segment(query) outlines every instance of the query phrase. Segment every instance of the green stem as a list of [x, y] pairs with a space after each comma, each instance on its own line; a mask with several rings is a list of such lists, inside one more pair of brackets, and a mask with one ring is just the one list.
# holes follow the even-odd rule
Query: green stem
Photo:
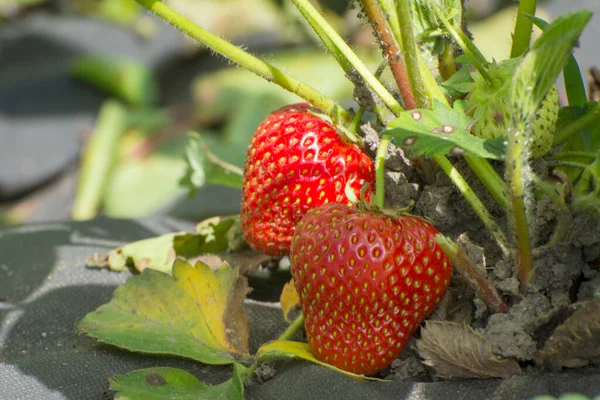
[[331, 117], [335, 121], [347, 125], [351, 120], [351, 115], [340, 106], [333, 101], [309, 86], [299, 81], [277, 68], [253, 56], [214, 34], [200, 27], [171, 9], [165, 4], [157, 0], [135, 0], [140, 4], [186, 34], [212, 50], [254, 73], [262, 77], [266, 80], [274, 83], [304, 99]]
[[471, 155], [466, 154], [463, 156], [473, 171], [496, 201], [504, 210], [508, 209], [510, 205], [509, 203], [506, 185], [504, 181], [493, 168], [487, 160], [479, 157], [475, 157]]
[[364, 10], [367, 15], [385, 53], [385, 57], [387, 61], [403, 100], [406, 108], [411, 109], [416, 108], [413, 92], [405, 64], [400, 57], [400, 52], [396, 40], [392, 34], [390, 26], [384, 17], [381, 9], [375, 1], [371, 0], [361, 0]]
[[509, 132], [507, 154], [505, 163], [506, 167], [506, 178], [509, 185], [511, 212], [511, 216], [517, 244], [517, 272], [520, 283], [521, 291], [523, 293], [533, 271], [530, 239], [527, 213], [525, 200], [527, 195], [526, 186], [532, 174], [527, 161], [527, 156], [528, 150], [525, 143], [527, 138], [526, 124], [522, 122], [517, 124], [516, 128], [513, 132]]
[[571, 167], [573, 168], [586, 169], [590, 165], [581, 163], [569, 161], [560, 161], [556, 160], [558, 161], [551, 161], [547, 162], [547, 165], [552, 167], [557, 166]]
[[434, 2], [430, 2], [430, 6], [436, 16], [444, 25], [455, 41], [460, 47], [468, 58], [485, 80], [491, 83], [492, 79], [488, 72], [486, 67], [487, 61], [483, 55], [474, 44], [469, 37], [466, 36], [462, 30], [457, 30], [448, 20], [438, 5]]
[[537, 0], [520, 0], [519, 5], [518, 13], [516, 21], [510, 57], [513, 58], [518, 57], [525, 53], [528, 49], [530, 44], [533, 25], [533, 21], [527, 15], [535, 15], [537, 3]]
[[555, 155], [554, 156], [555, 159], [568, 158], [587, 158], [594, 159], [598, 157], [598, 153], [587, 152], [579, 151], [562, 151]]
[[583, 116], [570, 123], [557, 132], [554, 141], [554, 145], [560, 144], [566, 142], [571, 136], [576, 134], [585, 129], [591, 128], [596, 124], [600, 123], [600, 106], [596, 106], [593, 110], [589, 111]]
[[[350, 64], [363, 79], [368, 86], [378, 95], [390, 110], [396, 114], [404, 111], [402, 107], [390, 93], [369, 70], [355, 53], [311, 4], [308, 0], [292, 0], [298, 9], [310, 24], [312, 26], [316, 25], [319, 27], [317, 34], [320, 32], [328, 37], [328, 39], [325, 45], [335, 47], [339, 52]], [[339, 60], [339, 55], [335, 58]]]
[[107, 101], [101, 107], [94, 132], [86, 146], [82, 155], [82, 159], [76, 194], [72, 210], [72, 219], [77, 220], [87, 220], [95, 217], [100, 206], [106, 185], [113, 167], [117, 163], [118, 143], [122, 133], [126, 128], [127, 121], [126, 111], [120, 103], [113, 101]]
[[383, 209], [385, 206], [385, 169], [384, 165], [389, 145], [391, 141], [391, 135], [382, 135], [377, 152], [375, 161], [376, 175], [376, 181], [375, 204], [379, 209]]
[[510, 257], [510, 252], [507, 244], [507, 240], [504, 234], [494, 219], [484, 205], [458, 171], [446, 157], [442, 156], [436, 156], [434, 159], [469, 203], [475, 212], [480, 218], [484, 225], [495, 239], [505, 257]]
[[431, 108], [431, 100], [426, 91], [420, 71], [419, 61], [420, 55], [417, 51], [417, 45], [413, 30], [412, 11], [409, 0], [396, 0], [397, 12], [401, 34], [403, 59], [404, 58], [409, 79], [415, 100], [420, 108]]
[[296, 333], [304, 326], [304, 318], [302, 314], [300, 314], [290, 325], [278, 339], [281, 340], [291, 340]]

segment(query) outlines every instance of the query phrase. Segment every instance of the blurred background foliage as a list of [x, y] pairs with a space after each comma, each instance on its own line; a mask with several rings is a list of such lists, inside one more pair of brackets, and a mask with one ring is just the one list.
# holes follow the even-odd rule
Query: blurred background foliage
[[[235, 68], [196, 45], [141, 9], [133, 0], [0, 0], [0, 156], [15, 152], [31, 159], [27, 165], [0, 163], [0, 223], [20, 223], [30, 221], [92, 218], [98, 215], [122, 218], [142, 217], [160, 213], [193, 220], [220, 213], [235, 211], [240, 201], [234, 178], [222, 189], [212, 187], [210, 162], [192, 160], [191, 171], [187, 164], [192, 153], [207, 148], [217, 157], [237, 168], [242, 168], [248, 143], [256, 127], [270, 111], [299, 99], [239, 68]], [[163, 0], [168, 4], [203, 27], [239, 44], [347, 106], [352, 106], [352, 87], [336, 64], [319, 46], [288, 0]], [[472, 0], [467, 3], [469, 17], [476, 22], [471, 27], [478, 45], [488, 50], [487, 57], [506, 58], [514, 16], [514, 7], [488, 17], [511, 2], [499, 0]], [[374, 71], [380, 59], [379, 49], [375, 46], [370, 27], [359, 20], [354, 9], [344, 1], [322, 0], [317, 3], [330, 22], [354, 47]], [[36, 130], [51, 143], [61, 134], [76, 138], [75, 159], [67, 157], [49, 173], [42, 157], [34, 156], [36, 147], [44, 148], [44, 141], [22, 143], [10, 138], [19, 132], [14, 126], [30, 133]], [[47, 123], [29, 127], [34, 106], [29, 102], [33, 97], [44, 109], [62, 115], [82, 114], [80, 108], [91, 115], [85, 124], [57, 125], [49, 132]], [[66, 55], [53, 53], [43, 40], [31, 49], [18, 43], [24, 37], [31, 41], [31, 32], [35, 32], [37, 41], [47, 35], [76, 49]], [[43, 171], [26, 181], [15, 178], [21, 169]], [[59, 82], [54, 92], [40, 89], [53, 80]], [[31, 51], [47, 54], [37, 62], [31, 61]], [[3, 50], [16, 55], [8, 63], [2, 59]], [[193, 197], [187, 196], [191, 182], [199, 189]], [[197, 132], [202, 146], [190, 139], [189, 132]], [[17, 182], [11, 186], [11, 176]]]

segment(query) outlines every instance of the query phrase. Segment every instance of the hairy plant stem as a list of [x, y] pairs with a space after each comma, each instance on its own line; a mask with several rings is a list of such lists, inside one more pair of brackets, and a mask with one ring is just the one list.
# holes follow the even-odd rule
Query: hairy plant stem
[[375, 162], [376, 176], [376, 186], [375, 199], [374, 203], [379, 209], [383, 209], [385, 206], [385, 169], [384, 165], [389, 145], [391, 141], [391, 135], [383, 135], [380, 142], [377, 150]]
[[556, 159], [569, 158], [581, 158], [594, 159], [598, 157], [598, 153], [587, 152], [579, 151], [563, 151], [554, 155], [555, 160]]
[[430, 2], [430, 6], [436, 16], [444, 25], [444, 26], [451, 35], [455, 41], [460, 47], [471, 62], [486, 81], [492, 84], [492, 79], [487, 70], [486, 66], [487, 62], [484, 56], [465, 33], [460, 30], [457, 30], [448, 20], [438, 5], [434, 2]]
[[[381, 83], [369, 70], [360, 59], [350, 48], [347, 44], [328, 23], [325, 19], [312, 5], [308, 0], [292, 0], [301, 13], [309, 23], [311, 27], [315, 25], [318, 27], [316, 31], [317, 35], [326, 35], [328, 40], [324, 42], [324, 46], [332, 46], [336, 53], [340, 53], [354, 69], [363, 79], [366, 84], [378, 95], [390, 110], [396, 114], [402, 112], [404, 109]], [[339, 63], [341, 55], [335, 56]], [[333, 50], [328, 48], [331, 52]]]
[[414, 97], [406, 67], [400, 56], [400, 52], [395, 39], [391, 32], [391, 28], [383, 16], [378, 4], [373, 0], [361, 0], [362, 5], [365, 12], [370, 21], [379, 41], [383, 47], [386, 59], [401, 95], [406, 109], [412, 109], [417, 107]]
[[420, 71], [419, 62], [420, 55], [417, 51], [417, 45], [413, 30], [412, 15], [412, 11], [409, 0], [396, 0], [397, 14], [399, 22], [402, 44], [401, 52], [405, 61], [409, 79], [414, 97], [419, 108], [431, 108], [431, 100], [424, 86]]
[[506, 313], [506, 307], [501, 297], [495, 288], [488, 280], [483, 273], [473, 262], [468, 256], [462, 247], [439, 233], [435, 239], [436, 243], [441, 247], [444, 252], [451, 260], [456, 271], [458, 271], [480, 299], [485, 303], [490, 312], [495, 313]]
[[272, 65], [250, 54], [212, 33], [200, 27], [170, 8], [165, 4], [157, 0], [135, 0], [141, 5], [154, 13], [170, 24], [212, 50], [270, 82], [274, 83], [304, 99], [328, 115], [336, 122], [343, 124], [348, 124], [352, 118], [350, 113], [333, 101], [309, 86], [299, 81]]
[[510, 206], [508, 196], [508, 192], [506, 184], [489, 162], [485, 159], [466, 154], [465, 153], [464, 158], [470, 167], [484, 186], [496, 201], [504, 210], [508, 210]]
[[515, 235], [517, 252], [516, 256], [517, 266], [517, 273], [520, 284], [521, 293], [524, 293], [526, 286], [530, 279], [533, 271], [532, 258], [528, 219], [526, 208], [526, 196], [527, 198], [526, 186], [532, 174], [527, 161], [528, 151], [526, 145], [527, 135], [525, 122], [516, 122], [514, 132], [509, 132], [508, 139], [508, 149], [505, 163], [506, 167], [506, 179], [509, 185], [510, 199], [511, 206], [509, 215], [512, 220], [513, 227]]
[[515, 58], [521, 56], [528, 50], [531, 39], [533, 25], [533, 21], [527, 16], [530, 15], [534, 16], [536, 11], [537, 0], [520, 0], [519, 5], [518, 13], [516, 21], [512, 44], [510, 57]]

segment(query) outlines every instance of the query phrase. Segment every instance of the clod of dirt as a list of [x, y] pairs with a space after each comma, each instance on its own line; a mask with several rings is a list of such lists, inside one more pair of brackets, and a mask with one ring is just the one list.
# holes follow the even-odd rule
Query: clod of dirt
[[548, 298], [538, 293], [532, 293], [526, 297], [520, 302], [512, 307], [507, 314], [495, 314], [490, 317], [487, 325], [484, 331], [484, 336], [490, 341], [494, 353], [504, 357], [513, 357], [522, 360], [532, 360], [536, 351], [536, 344], [532, 337], [533, 333], [541, 326], [549, 322], [556, 311], [553, 307]]
[[394, 187], [394, 191], [386, 191], [385, 196], [385, 206], [391, 208], [404, 208], [415, 203], [419, 195], [419, 185], [415, 183], [409, 183], [401, 172], [387, 171], [385, 175], [385, 183], [386, 187]]
[[458, 323], [462, 325], [468, 325], [473, 321], [474, 309], [473, 303], [474, 293], [472, 290], [464, 281], [460, 276], [453, 275], [453, 284], [448, 289], [437, 307], [432, 313], [428, 320], [437, 321], [448, 321]]
[[581, 305], [563, 324], [559, 326], [536, 355], [535, 360], [537, 364], [545, 366], [555, 371], [559, 370], [563, 367], [575, 367], [588, 365], [590, 363], [600, 362], [600, 298], [596, 298]]
[[256, 378], [257, 383], [261, 384], [275, 377], [276, 373], [275, 368], [273, 364], [274, 363], [266, 362], [258, 366], [255, 372], [254, 380]]
[[421, 339], [417, 340], [417, 349], [425, 364], [435, 369], [437, 376], [448, 379], [457, 378], [480, 378], [501, 377], [505, 378], [517, 374], [521, 374], [520, 365], [513, 359], [502, 359], [493, 354], [490, 343], [480, 334], [471, 328], [459, 324], [448, 322], [428, 322], [421, 332]]
[[417, 381], [430, 380], [426, 369], [419, 359], [418, 356], [412, 349], [406, 348], [406, 350], [401, 353], [400, 357], [394, 360], [391, 365], [389, 374], [383, 379], [392, 380]]
[[[410, 160], [406, 157], [404, 152], [401, 148], [396, 146], [393, 143], [389, 145], [387, 154], [385, 158], [384, 164], [386, 171], [401, 172], [405, 177], [407, 182], [415, 182], [415, 171]], [[361, 125], [361, 128], [365, 135], [364, 140], [367, 153], [374, 159], [380, 142], [380, 137], [377, 131], [372, 128], [370, 124]], [[386, 183], [386, 188], [391, 191], [395, 190], [395, 186], [388, 186]]]

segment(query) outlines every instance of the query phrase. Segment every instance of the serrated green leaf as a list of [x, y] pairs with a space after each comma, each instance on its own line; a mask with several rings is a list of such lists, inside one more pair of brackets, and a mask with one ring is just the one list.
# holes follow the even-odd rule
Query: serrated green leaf
[[258, 349], [257, 354], [258, 360], [266, 361], [274, 359], [283, 359], [288, 358], [299, 359], [317, 364], [343, 374], [359, 380], [365, 380], [363, 379], [382, 381], [379, 379], [367, 377], [342, 370], [332, 365], [323, 362], [317, 359], [308, 344], [306, 343], [284, 340], [274, 340], [263, 345]]
[[197, 233], [171, 233], [156, 237], [133, 242], [110, 251], [106, 257], [95, 256], [88, 260], [88, 265], [92, 267], [107, 268], [119, 272], [131, 267], [140, 272], [148, 268], [170, 274], [174, 262], [177, 257], [191, 259], [206, 254], [216, 254], [237, 249], [243, 241], [239, 220], [239, 216], [231, 216], [227, 217], [214, 217], [202, 222]]
[[380, 134], [390, 134], [400, 146], [408, 149], [409, 154], [413, 156], [423, 156], [430, 157], [448, 154], [452, 152], [465, 152], [472, 155], [492, 159], [502, 159], [504, 154], [505, 146], [503, 138], [489, 139], [483, 139], [475, 137], [469, 134], [469, 120], [462, 110], [462, 103], [457, 101], [454, 109], [447, 106], [434, 99], [433, 110], [423, 109], [404, 112], [399, 117], [388, 124], [388, 128]]
[[474, 87], [474, 81], [471, 75], [471, 70], [469, 66], [465, 66], [458, 71], [454, 74], [447, 80], [440, 85], [448, 90], [453, 91], [458, 93], [456, 94], [464, 94], [468, 93], [472, 91]]
[[174, 368], [162, 367], [145, 369], [132, 372], [126, 375], [118, 375], [110, 380], [110, 389], [117, 392], [114, 400], [168, 400], [172, 399], [189, 400], [243, 400], [243, 388], [240, 378], [241, 373], [245, 368], [239, 364], [235, 364], [232, 378], [222, 384], [215, 386], [206, 385], [188, 372]]
[[156, 354], [168, 354], [192, 359], [209, 364], [232, 364], [239, 358], [248, 358], [248, 320], [242, 308], [242, 301], [248, 291], [247, 280], [239, 275], [239, 270], [224, 264], [214, 272], [208, 265], [198, 262], [195, 267], [178, 259], [173, 266], [173, 276], [149, 269], [144, 270], [141, 275], [132, 277], [122, 286], [115, 290], [112, 300], [86, 316], [78, 326], [79, 331], [106, 343], [132, 351]]
[[[419, 45], [426, 50], [426, 54], [430, 57], [435, 57], [441, 54], [449, 42], [447, 39], [449, 35], [443, 24], [438, 19], [430, 7], [430, 0], [415, 0], [411, 2], [413, 18], [413, 25]], [[456, 29], [461, 29], [462, 17], [462, 4], [460, 0], [435, 0], [437, 4], [452, 23]]]
[[192, 194], [198, 189], [207, 184], [216, 184], [236, 188], [241, 188], [243, 180], [243, 171], [238, 167], [228, 163], [220, 159], [210, 151], [208, 147], [203, 141], [200, 135], [191, 132], [186, 151], [187, 170], [180, 183], [188, 187]]
[[592, 15], [590, 11], [584, 10], [561, 17], [548, 26], [544, 32], [534, 44], [517, 69], [511, 85], [511, 101], [512, 113], [514, 120], [526, 122], [533, 118], [542, 101], [554, 83], [558, 75], [565, 65], [571, 55], [572, 50]]

